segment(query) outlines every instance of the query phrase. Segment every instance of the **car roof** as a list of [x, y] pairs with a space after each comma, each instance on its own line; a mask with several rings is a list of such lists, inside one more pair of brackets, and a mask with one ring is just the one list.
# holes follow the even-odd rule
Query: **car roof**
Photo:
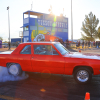
[[47, 43], [51, 44], [60, 43], [58, 42], [48, 42], [43, 41], [39, 42], [29, 42], [19, 43], [22, 44], [31, 44], [29, 43], [34, 44], [38, 44], [41, 43], [39, 44], [43, 43], [47, 44], [45, 43], [49, 44]]

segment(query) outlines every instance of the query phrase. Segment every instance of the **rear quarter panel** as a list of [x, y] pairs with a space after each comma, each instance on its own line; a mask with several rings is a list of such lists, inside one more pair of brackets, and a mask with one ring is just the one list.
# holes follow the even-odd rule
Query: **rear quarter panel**
[[100, 60], [91, 59], [77, 58], [66, 57], [65, 60], [65, 74], [72, 75], [73, 73], [73, 71], [76, 66], [81, 66], [79, 67], [83, 66], [86, 67], [87, 66], [92, 67], [93, 71], [93, 74], [96, 75], [100, 74]]
[[6, 65], [8, 62], [11, 63], [17, 62], [17, 55], [5, 54], [0, 54], [0, 66], [6, 67]]

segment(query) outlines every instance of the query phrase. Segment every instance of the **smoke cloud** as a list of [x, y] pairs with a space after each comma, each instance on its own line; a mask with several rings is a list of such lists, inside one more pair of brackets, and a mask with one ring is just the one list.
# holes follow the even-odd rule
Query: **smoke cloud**
[[21, 76], [14, 76], [9, 74], [7, 68], [5, 67], [0, 66], [0, 82], [13, 81], [23, 80], [28, 78], [29, 76], [27, 74], [26, 75], [24, 71]]

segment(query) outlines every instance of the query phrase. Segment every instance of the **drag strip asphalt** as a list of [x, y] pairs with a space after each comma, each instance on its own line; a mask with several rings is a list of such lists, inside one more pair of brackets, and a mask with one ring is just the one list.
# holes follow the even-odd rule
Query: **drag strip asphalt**
[[[100, 100], [100, 76], [93, 76], [92, 80], [90, 84], [84, 85], [78, 84], [74, 81], [73, 76], [61, 75], [48, 74], [34, 73], [28, 73], [29, 77], [28, 79], [20, 81], [6, 82], [4, 82], [0, 83], [0, 95], [8, 97], [3, 99], [10, 100], [42, 100], [84, 100], [85, 96], [85, 93], [88, 92], [90, 93], [90, 100]], [[10, 98], [12, 98], [14, 99], [8, 99]], [[17, 98], [18, 99], [15, 99], [13, 98]]]

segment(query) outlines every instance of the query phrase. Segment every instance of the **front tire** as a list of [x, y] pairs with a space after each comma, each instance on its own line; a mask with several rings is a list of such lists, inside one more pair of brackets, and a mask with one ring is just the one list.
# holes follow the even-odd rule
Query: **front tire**
[[14, 64], [10, 64], [8, 67], [8, 73], [15, 76], [20, 76], [22, 74], [22, 70], [20, 65], [18, 64], [12, 63]]
[[74, 74], [74, 78], [76, 82], [82, 84], [86, 84], [90, 82], [92, 78], [92, 73], [88, 68], [84, 67], [81, 67], [75, 70], [73, 76]]

